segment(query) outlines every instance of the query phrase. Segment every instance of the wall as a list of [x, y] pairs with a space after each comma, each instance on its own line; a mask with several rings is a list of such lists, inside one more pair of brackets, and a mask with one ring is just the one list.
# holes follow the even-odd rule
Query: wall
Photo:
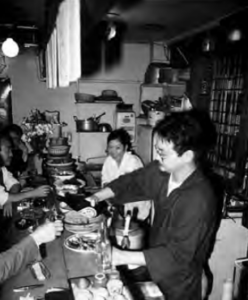
[[[60, 88], [53, 90], [46, 88], [45, 82], [39, 81], [37, 69], [37, 60], [34, 52], [31, 48], [18, 56], [18, 57], [8, 60], [8, 66], [6, 73], [11, 79], [13, 90], [12, 94], [13, 110], [13, 118], [15, 123], [20, 123], [23, 117], [27, 116], [31, 109], [48, 110], [60, 110], [61, 121], [65, 121], [69, 125], [64, 129], [73, 133], [73, 140], [72, 151], [75, 158], [80, 154], [85, 159], [91, 156], [103, 155], [105, 150], [106, 142], [106, 134], [97, 133], [92, 136], [91, 134], [76, 134], [73, 116], [76, 115], [80, 118], [89, 117], [94, 113], [97, 114], [106, 111], [106, 115], [100, 120], [103, 122], [110, 122], [113, 126], [115, 106], [99, 104], [95, 105], [75, 105], [74, 100], [74, 94], [77, 90], [77, 86], [74, 82], [69, 88]], [[144, 73], [149, 61], [149, 46], [145, 44], [127, 44], [123, 46], [123, 56], [120, 65], [116, 66], [108, 73], [103, 70], [93, 77], [87, 79], [87, 81], [80, 82], [79, 89], [82, 92], [91, 93], [96, 95], [100, 95], [103, 89], [115, 89], [125, 102], [134, 104], [135, 111], [138, 112], [139, 92], [139, 82], [143, 80]], [[99, 140], [99, 146], [96, 142], [95, 139]], [[80, 142], [78, 139], [80, 135]]]

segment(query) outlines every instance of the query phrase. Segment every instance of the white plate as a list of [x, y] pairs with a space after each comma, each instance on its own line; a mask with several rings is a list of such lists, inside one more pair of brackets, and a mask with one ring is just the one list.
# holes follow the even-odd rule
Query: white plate
[[95, 209], [91, 207], [87, 207], [85, 208], [84, 208], [79, 211], [81, 215], [89, 219], [96, 217], [97, 213]]
[[[96, 243], [98, 236], [96, 233], [78, 234], [80, 233], [76, 234], [75, 234], [68, 237], [66, 239], [64, 242], [64, 246], [68, 249], [75, 252], [86, 253], [92, 253], [96, 252]], [[80, 248], [75, 248], [70, 245], [70, 241], [74, 241], [75, 242], [79, 241], [79, 244], [82, 245], [78, 247]], [[87, 249], [88, 242], [91, 246]]]

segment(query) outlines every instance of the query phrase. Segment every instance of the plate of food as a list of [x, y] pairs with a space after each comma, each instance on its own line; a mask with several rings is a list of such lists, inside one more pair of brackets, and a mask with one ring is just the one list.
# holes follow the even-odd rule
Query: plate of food
[[96, 246], [98, 238], [98, 237], [97, 233], [79, 234], [75, 234], [68, 237], [66, 239], [64, 242], [64, 246], [68, 249], [77, 252], [96, 252]]

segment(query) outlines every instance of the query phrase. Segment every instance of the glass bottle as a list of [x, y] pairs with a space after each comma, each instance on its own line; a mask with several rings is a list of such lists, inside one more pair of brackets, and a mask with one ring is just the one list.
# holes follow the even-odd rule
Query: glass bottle
[[107, 226], [106, 221], [104, 221], [101, 223], [100, 234], [100, 239], [98, 247], [98, 272], [106, 272], [106, 271], [111, 269], [111, 259], [112, 261], [111, 253], [112, 249], [111, 248], [111, 244], [108, 235], [108, 230]]

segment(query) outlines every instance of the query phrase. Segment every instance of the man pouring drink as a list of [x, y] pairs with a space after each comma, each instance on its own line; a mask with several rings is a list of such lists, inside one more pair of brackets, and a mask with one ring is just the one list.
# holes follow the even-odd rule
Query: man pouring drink
[[217, 216], [217, 201], [210, 183], [201, 169], [201, 159], [211, 145], [211, 136], [208, 140], [210, 132], [206, 131], [206, 127], [195, 111], [173, 113], [157, 124], [154, 129], [155, 141], [155, 147], [159, 157], [159, 161], [155, 161], [143, 168], [122, 176], [111, 182], [103, 189], [86, 199], [93, 205], [100, 201], [111, 198], [114, 204], [122, 204], [129, 198], [132, 202], [147, 199], [153, 199], [155, 211], [153, 223], [149, 230], [148, 247], [142, 251], [121, 250], [113, 247], [112, 256], [112, 265], [120, 265], [135, 264], [147, 269], [149, 276], [160, 288], [167, 300], [201, 300], [201, 279], [204, 265], [207, 261], [213, 238], [215, 233]]

